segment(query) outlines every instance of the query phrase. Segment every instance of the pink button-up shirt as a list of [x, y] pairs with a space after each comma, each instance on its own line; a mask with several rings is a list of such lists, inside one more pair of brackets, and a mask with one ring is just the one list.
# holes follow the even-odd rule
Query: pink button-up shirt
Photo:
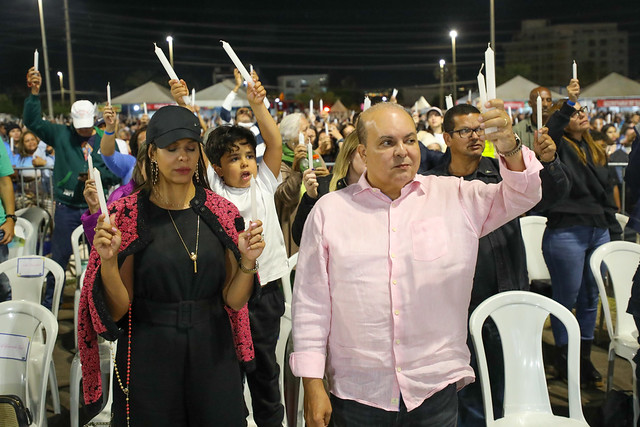
[[399, 198], [393, 201], [369, 184], [364, 173], [358, 183], [324, 196], [317, 203], [306, 222], [300, 248], [293, 298], [293, 329], [294, 351], [289, 360], [293, 373], [298, 377], [323, 378], [326, 370], [331, 392], [337, 396], [389, 411], [398, 411], [400, 395], [409, 411], [421, 405], [423, 401], [453, 382], [460, 388], [474, 380], [474, 374], [469, 364], [470, 355], [466, 343], [467, 329], [466, 324], [479, 238], [533, 207], [541, 198], [539, 171], [542, 167], [531, 151], [523, 147], [526, 170], [522, 172], [509, 171], [501, 160], [502, 183], [490, 184], [453, 177], [418, 176], [404, 187]]

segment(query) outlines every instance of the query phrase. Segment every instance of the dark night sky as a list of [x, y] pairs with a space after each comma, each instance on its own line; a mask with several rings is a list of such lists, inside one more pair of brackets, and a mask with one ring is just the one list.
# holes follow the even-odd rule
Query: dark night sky
[[[439, 58], [451, 59], [450, 28], [458, 31], [457, 50], [459, 80], [474, 79], [489, 37], [489, 0], [353, 2], [216, 1], [104, 1], [69, 0], [76, 86], [78, 90], [103, 91], [106, 82], [110, 80], [114, 97], [149, 79], [167, 80], [152, 50], [155, 41], [168, 53], [166, 35], [174, 36], [175, 67], [177, 74], [197, 89], [211, 85], [213, 68], [221, 65], [223, 74], [229, 72], [229, 61], [217, 40], [226, 39], [244, 62], [255, 64], [267, 85], [275, 85], [280, 74], [329, 73], [333, 86], [349, 76], [362, 88], [367, 88], [436, 83], [435, 72]], [[640, 78], [640, 8], [637, 2], [626, 0], [608, 2], [496, 0], [497, 54], [498, 66], [505, 57], [499, 43], [511, 40], [524, 18], [543, 18], [555, 23], [615, 22], [629, 34], [630, 78]], [[2, 0], [2, 21], [0, 28], [0, 93], [25, 94], [24, 72], [32, 63], [33, 50], [41, 47], [37, 0]], [[63, 0], [43, 0], [53, 89], [60, 89], [55, 72], [61, 70], [68, 79], [63, 14]], [[39, 66], [44, 69], [42, 53]]]

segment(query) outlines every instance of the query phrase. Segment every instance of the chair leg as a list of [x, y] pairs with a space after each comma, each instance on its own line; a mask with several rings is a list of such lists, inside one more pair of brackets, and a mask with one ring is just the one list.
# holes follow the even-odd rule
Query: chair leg
[[54, 362], [52, 359], [51, 362], [49, 372], [49, 381], [50, 389], [54, 411], [55, 414], [61, 414], [61, 409], [59, 393], [57, 379]]
[[81, 375], [80, 372], [81, 367], [80, 360], [77, 354], [73, 358], [71, 365], [70, 374], [70, 415], [71, 427], [79, 427], [79, 392]]
[[612, 387], [613, 383], [614, 370], [615, 360], [615, 353], [614, 349], [610, 346], [608, 357], [608, 369], [607, 378], [606, 393], [609, 393]]

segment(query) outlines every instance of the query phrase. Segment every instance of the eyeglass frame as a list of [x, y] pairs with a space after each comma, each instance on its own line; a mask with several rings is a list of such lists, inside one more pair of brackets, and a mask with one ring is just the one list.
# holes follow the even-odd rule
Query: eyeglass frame
[[[478, 137], [482, 137], [485, 136], [485, 129], [479, 127], [472, 129], [468, 128], [464, 128], [447, 132], [448, 133], [449, 133], [452, 137], [454, 133], [458, 133], [459, 137], [462, 138], [466, 139], [470, 137], [474, 134], [475, 132]], [[463, 136], [461, 132], [466, 132], [469, 131], [469, 135]]]
[[578, 109], [571, 113], [570, 118], [571, 118], [575, 117], [581, 113], [583, 113], [587, 116], [589, 112], [589, 108], [586, 106], [584, 106], [579, 109]]

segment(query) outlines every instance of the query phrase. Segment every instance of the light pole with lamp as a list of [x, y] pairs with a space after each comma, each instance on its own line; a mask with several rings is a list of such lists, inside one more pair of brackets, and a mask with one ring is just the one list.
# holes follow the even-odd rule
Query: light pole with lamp
[[171, 36], [167, 36], [166, 41], [168, 42], [169, 46], [169, 57], [170, 63], [172, 68], [174, 68], [174, 64], [173, 45], [173, 37]]
[[57, 74], [59, 78], [60, 85], [60, 89], [61, 99], [62, 103], [64, 103], [64, 94], [63, 77], [63, 73], [60, 71], [58, 71]]
[[444, 105], [444, 71], [445, 61], [444, 59], [440, 59], [439, 63], [440, 67], [440, 108], [442, 109]]
[[49, 114], [49, 118], [53, 121], [53, 105], [51, 87], [49, 68], [48, 53], [45, 31], [43, 12], [42, 0], [38, 0], [38, 5], [40, 21], [42, 42], [43, 46], [44, 64], [45, 68], [44, 73], [44, 79], [46, 84], [47, 94], [47, 99]]
[[452, 69], [453, 93], [454, 99], [457, 99], [457, 78], [456, 55], [456, 38], [458, 34], [456, 30], [451, 30], [449, 34], [451, 38], [452, 48], [453, 70]]

